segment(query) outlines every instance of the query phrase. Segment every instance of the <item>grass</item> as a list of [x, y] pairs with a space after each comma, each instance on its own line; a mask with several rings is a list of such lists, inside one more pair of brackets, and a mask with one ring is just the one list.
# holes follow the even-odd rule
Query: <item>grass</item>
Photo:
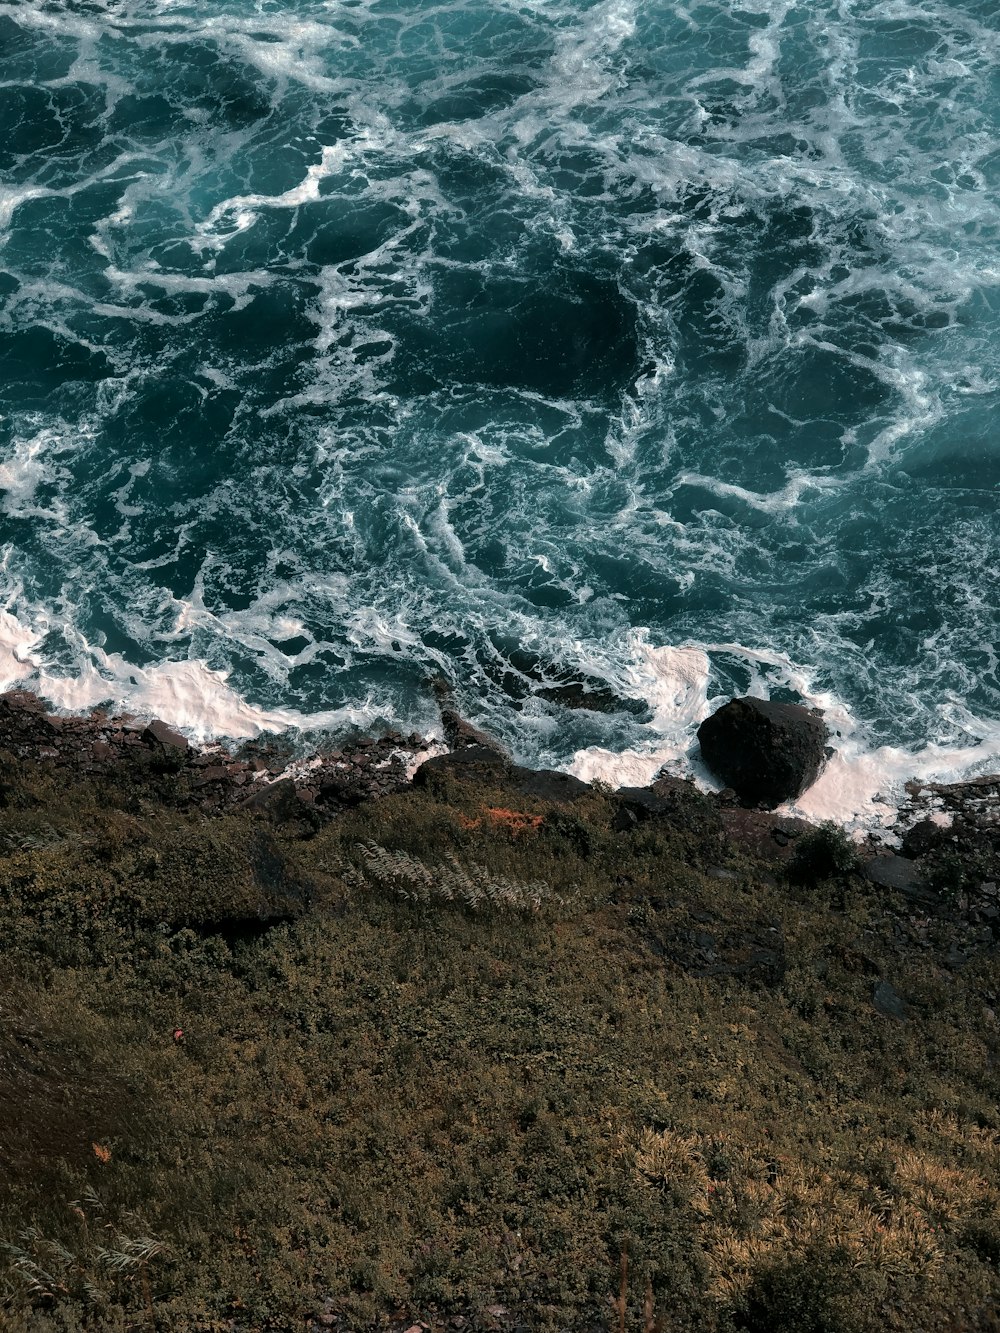
[[[722, 842], [711, 805], [692, 796], [667, 817], [616, 833], [613, 802], [602, 792], [562, 809], [496, 788], [440, 782], [359, 809], [304, 839], [237, 814], [211, 819], [185, 811], [168, 777], [135, 787], [60, 783], [29, 767], [9, 773], [0, 840], [0, 1243], [0, 1328], [42, 1333], [80, 1329], [305, 1330], [322, 1312], [355, 1329], [466, 1317], [470, 1327], [721, 1332], [790, 1328], [836, 1333], [882, 1329], [985, 1330], [1000, 1298], [1000, 1143], [995, 1028], [983, 1014], [995, 983], [995, 957], [982, 951], [958, 971], [945, 965], [954, 922], [914, 922], [902, 901], [849, 875], [781, 877]], [[743, 959], [745, 932], [774, 942], [780, 966], [710, 971], [702, 958]], [[881, 976], [908, 1001], [908, 1022], [883, 1016], [871, 1002]]]

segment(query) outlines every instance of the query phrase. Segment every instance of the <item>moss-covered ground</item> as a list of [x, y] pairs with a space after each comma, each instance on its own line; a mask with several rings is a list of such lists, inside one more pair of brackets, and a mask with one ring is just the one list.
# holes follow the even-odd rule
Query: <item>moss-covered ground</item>
[[626, 832], [614, 831], [614, 801], [599, 792], [565, 807], [446, 777], [315, 827], [191, 813], [166, 778], [145, 783], [72, 781], [8, 764], [0, 825], [0, 1329], [291, 1330], [399, 1327], [750, 1333], [864, 1333], [868, 1330], [995, 1330], [1000, 1296], [1000, 1131], [995, 951], [985, 947], [958, 965], [947, 913], [916, 919], [903, 900], [848, 873], [821, 880], [748, 860], [723, 840], [713, 808], [696, 796]]

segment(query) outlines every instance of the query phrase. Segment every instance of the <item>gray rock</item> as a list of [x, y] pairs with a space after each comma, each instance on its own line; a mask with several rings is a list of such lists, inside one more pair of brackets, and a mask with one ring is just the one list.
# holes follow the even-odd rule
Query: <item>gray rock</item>
[[907, 858], [890, 853], [878, 856], [866, 864], [863, 870], [864, 877], [870, 882], [884, 887], [905, 891], [918, 888], [920, 881], [920, 873], [915, 863]]
[[873, 996], [873, 1002], [876, 1009], [885, 1016], [894, 1018], [900, 1021], [906, 1021], [909, 1014], [909, 1006], [890, 983], [882, 979], [875, 986]]
[[158, 744], [167, 749], [173, 749], [185, 752], [189, 749], [188, 739], [160, 719], [154, 719], [142, 731], [142, 740], [148, 744]]

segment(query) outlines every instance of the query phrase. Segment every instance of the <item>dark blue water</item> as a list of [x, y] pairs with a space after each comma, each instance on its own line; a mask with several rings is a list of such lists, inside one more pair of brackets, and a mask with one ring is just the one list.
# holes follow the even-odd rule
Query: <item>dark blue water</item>
[[450, 676], [465, 709], [508, 738], [523, 757], [568, 765], [580, 750], [680, 755], [709, 699], [743, 689], [822, 701], [858, 750], [886, 745], [980, 766], [1000, 745], [999, 443], [1000, 11], [985, 0], [712, 0], [702, 4], [375, 0], [63, 2], [0, 4], [0, 626], [0, 671], [72, 707], [104, 700], [163, 712], [203, 734], [289, 721], [432, 724], [431, 673]]

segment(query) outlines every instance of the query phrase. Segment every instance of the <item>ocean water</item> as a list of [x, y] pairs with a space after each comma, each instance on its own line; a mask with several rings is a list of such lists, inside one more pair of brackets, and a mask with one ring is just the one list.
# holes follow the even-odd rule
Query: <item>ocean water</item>
[[167, 717], [201, 738], [283, 726], [435, 728], [429, 676], [447, 675], [465, 712], [506, 739], [521, 758], [619, 782], [647, 779], [663, 762], [690, 769], [695, 726], [718, 700], [744, 691], [819, 704], [836, 730], [834, 760], [801, 808], [842, 818], [884, 814], [907, 776], [952, 776], [1000, 767], [1000, 365], [1000, 10], [994, 0], [254, 0], [7, 0], [0, 16], [0, 684], [26, 684], [67, 709], [105, 702]]

